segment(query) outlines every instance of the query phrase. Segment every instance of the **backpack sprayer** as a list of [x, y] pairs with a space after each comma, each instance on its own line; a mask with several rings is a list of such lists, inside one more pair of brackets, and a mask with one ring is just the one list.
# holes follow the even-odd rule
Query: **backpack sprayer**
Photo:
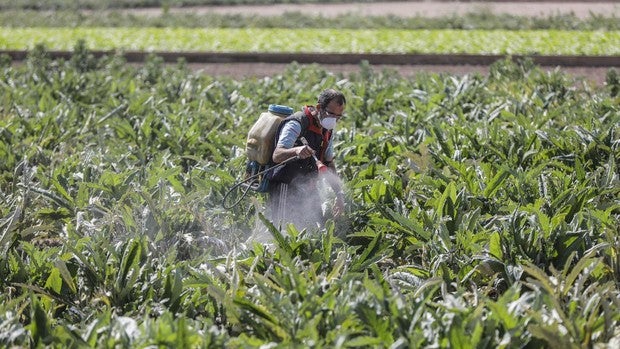
[[[249, 190], [253, 190], [257, 192], [266, 192], [268, 184], [268, 172], [276, 168], [284, 165], [297, 158], [294, 157], [274, 166], [269, 167], [274, 148], [274, 140], [276, 132], [281, 121], [293, 113], [293, 108], [282, 105], [271, 104], [266, 112], [261, 113], [261, 114], [248, 133], [246, 144], [246, 151], [247, 159], [245, 179], [235, 185], [225, 194], [222, 204], [226, 209], [230, 209], [239, 203], [247, 194]], [[227, 197], [240, 186], [244, 186], [245, 188], [240, 198], [230, 205], [225, 204]]]

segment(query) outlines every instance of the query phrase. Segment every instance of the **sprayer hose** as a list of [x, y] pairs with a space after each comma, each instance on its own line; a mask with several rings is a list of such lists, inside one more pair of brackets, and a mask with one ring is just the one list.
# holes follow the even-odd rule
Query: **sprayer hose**
[[238, 205], [241, 200], [245, 197], [251, 188], [251, 184], [246, 186], [247, 187], [239, 198], [230, 205], [226, 205], [226, 201], [229, 195], [237, 188], [245, 183], [252, 181], [252, 182], [259, 176], [269, 171], [274, 169], [285, 165], [290, 162], [294, 160], [298, 160], [299, 158], [298, 156], [294, 156], [280, 163], [268, 168], [253, 175], [248, 177], [232, 186], [224, 196], [222, 200], [222, 206], [226, 209], [230, 209]]

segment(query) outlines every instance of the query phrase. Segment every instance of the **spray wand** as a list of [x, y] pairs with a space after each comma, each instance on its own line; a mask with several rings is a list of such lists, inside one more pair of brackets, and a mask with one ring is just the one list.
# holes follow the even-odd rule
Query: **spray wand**
[[[319, 173], [325, 173], [327, 170], [328, 169], [326, 165], [319, 160], [313, 152], [312, 156], [315, 161]], [[300, 141], [301, 141], [303, 145], [308, 146], [308, 143], [306, 139], [302, 136], [301, 138], [300, 136]]]
[[[333, 190], [337, 192], [336, 194], [338, 198], [335, 205], [334, 210], [334, 215], [341, 215], [344, 211], [344, 204], [341, 192], [338, 185], [331, 176], [327, 176], [327, 183], [331, 186]], [[316, 157], [316, 156], [313, 152], [312, 156], [315, 161], [316, 165], [318, 169], [319, 175], [327, 173], [328, 167]], [[307, 140], [303, 136], [299, 138], [303, 145], [308, 145]]]

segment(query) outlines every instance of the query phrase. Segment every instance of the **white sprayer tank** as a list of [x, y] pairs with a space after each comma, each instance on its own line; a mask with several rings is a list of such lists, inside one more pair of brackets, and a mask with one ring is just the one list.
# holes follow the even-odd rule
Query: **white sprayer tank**
[[249, 161], [255, 161], [262, 165], [266, 165], [270, 162], [274, 145], [274, 140], [277, 129], [282, 120], [293, 113], [293, 109], [287, 106], [271, 104], [267, 112], [261, 113], [259, 118], [249, 131], [246, 146], [246, 153]]

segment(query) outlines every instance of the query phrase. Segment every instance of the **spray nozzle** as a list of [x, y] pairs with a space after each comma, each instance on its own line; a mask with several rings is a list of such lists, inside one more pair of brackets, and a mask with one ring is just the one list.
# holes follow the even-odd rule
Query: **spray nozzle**
[[[320, 173], [324, 173], [328, 170], [327, 166], [318, 159], [315, 154], [312, 154], [313, 159], [314, 159], [318, 169], [319, 174]], [[308, 146], [308, 143], [305, 137], [300, 137], [300, 142], [301, 140], [302, 144]]]
[[318, 170], [319, 173], [323, 173], [327, 171], [327, 166], [324, 164], [313, 155], [314, 159], [315, 159]]

